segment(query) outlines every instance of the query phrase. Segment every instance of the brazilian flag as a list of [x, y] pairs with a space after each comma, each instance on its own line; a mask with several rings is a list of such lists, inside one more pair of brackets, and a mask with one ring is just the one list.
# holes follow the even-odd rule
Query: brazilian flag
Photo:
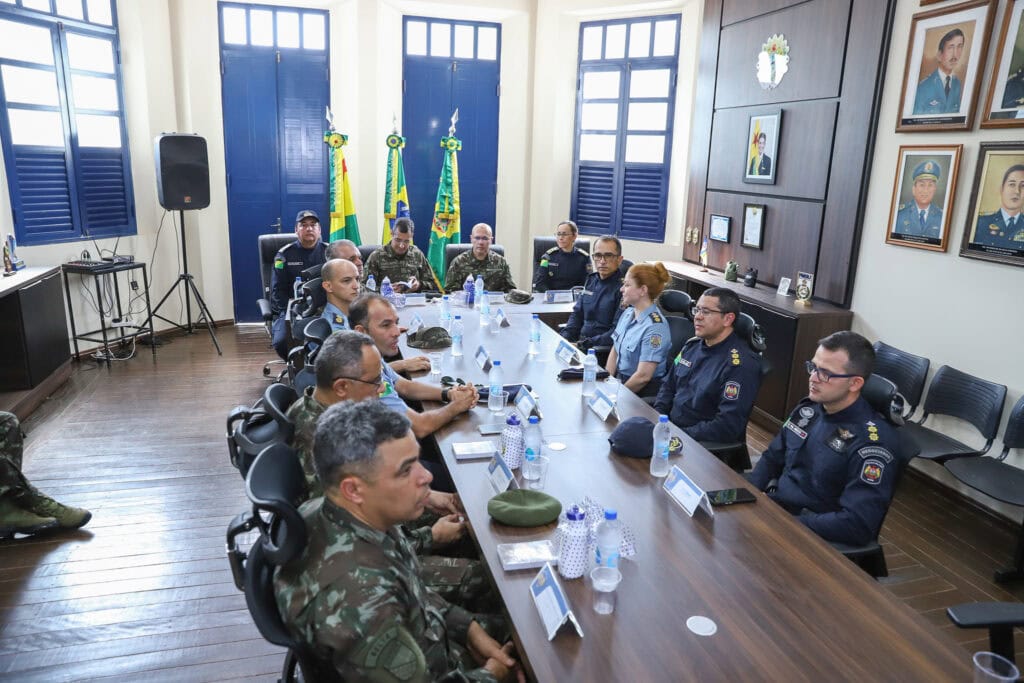
[[384, 217], [381, 244], [388, 244], [391, 239], [391, 234], [396, 219], [410, 217], [410, 209], [401, 150], [405, 144], [405, 138], [394, 133], [387, 137], [386, 142], [388, 149], [384, 203]]

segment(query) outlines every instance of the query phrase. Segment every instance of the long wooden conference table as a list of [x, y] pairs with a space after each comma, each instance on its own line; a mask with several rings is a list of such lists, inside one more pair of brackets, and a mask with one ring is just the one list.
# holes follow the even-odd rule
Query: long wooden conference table
[[[525, 382], [538, 394], [545, 444], [558, 441], [567, 447], [560, 452], [544, 447], [551, 460], [545, 490], [567, 506], [588, 497], [619, 511], [619, 518], [635, 532], [637, 555], [621, 561], [622, 578], [613, 615], [594, 613], [589, 579], [560, 580], [585, 636], [565, 627], [549, 642], [528, 587], [538, 570], [503, 571], [495, 547], [502, 543], [550, 538], [555, 526], [521, 529], [492, 522], [485, 508], [493, 493], [486, 475], [487, 461], [456, 462], [451, 451], [452, 442], [482, 440], [478, 426], [496, 421], [484, 404], [435, 434], [464, 506], [473, 534], [515, 628], [518, 656], [537, 681], [837, 681], [965, 681], [971, 679], [970, 657], [963, 648], [879, 586], [870, 577], [758, 491], [756, 503], [716, 508], [713, 519], [700, 510], [692, 518], [662, 490], [663, 481], [648, 474], [649, 461], [611, 455], [607, 436], [617, 423], [614, 416], [604, 423], [584, 403], [579, 382], [558, 382], [557, 373], [566, 366], [554, 356], [560, 337], [543, 325], [541, 356], [531, 360], [527, 355], [530, 313], [539, 307], [502, 306], [512, 324], [494, 334], [479, 326], [476, 312], [456, 308], [465, 322], [465, 355], [457, 359], [446, 349], [442, 373], [486, 385], [486, 377], [474, 361], [473, 352], [483, 343], [493, 359], [501, 360], [506, 383]], [[704, 490], [750, 485], [678, 429], [684, 444], [683, 454], [673, 460]], [[621, 420], [636, 414], [656, 419], [655, 411], [623, 388], [616, 407]], [[695, 635], [686, 627], [687, 618], [698, 615], [714, 620], [718, 631], [712, 636]], [[403, 325], [418, 313], [427, 325], [438, 324], [437, 305], [400, 310]], [[403, 337], [403, 355], [418, 355], [422, 351], [408, 348]]]

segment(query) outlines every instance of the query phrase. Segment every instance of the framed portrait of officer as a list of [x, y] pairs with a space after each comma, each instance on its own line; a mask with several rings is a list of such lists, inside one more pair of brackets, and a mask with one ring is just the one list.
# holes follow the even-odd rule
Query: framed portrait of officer
[[1024, 126], [1024, 22], [1021, 17], [1024, 13], [1024, 0], [1012, 0], [1006, 6], [1001, 26], [1000, 35], [981, 126], [987, 128]]
[[1024, 206], [1024, 142], [981, 143], [971, 198], [971, 204], [963, 234], [960, 255], [965, 257], [981, 259], [1014, 265], [1024, 265], [1024, 216], [1021, 211]]
[[781, 129], [782, 109], [777, 109], [770, 112], [751, 116], [749, 120], [743, 180], [747, 183], [774, 184], [779, 161], [778, 157], [779, 139]]
[[952, 6], [919, 13], [913, 16], [896, 127], [897, 132], [936, 130], [969, 130], [973, 124], [995, 8], [995, 0], [974, 0]]
[[900, 146], [889, 220], [886, 238], [886, 243], [944, 252], [947, 248], [952, 206], [963, 145], [930, 146], [920, 145]]

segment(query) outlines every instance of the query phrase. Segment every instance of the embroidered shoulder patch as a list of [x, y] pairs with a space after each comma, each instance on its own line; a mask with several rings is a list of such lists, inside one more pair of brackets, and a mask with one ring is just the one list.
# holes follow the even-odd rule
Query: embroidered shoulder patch
[[657, 349], [662, 345], [662, 339], [661, 335], [655, 334], [651, 336], [649, 342], [651, 347]]
[[741, 385], [737, 382], [733, 381], [728, 381], [725, 385], [723, 393], [724, 398], [728, 400], [735, 400], [739, 398]]
[[858, 450], [857, 454], [864, 459], [874, 457], [882, 460], [886, 463], [892, 462], [893, 456], [887, 449], [877, 446], [867, 446]]
[[878, 485], [881, 481], [884, 469], [884, 463], [874, 459], [869, 459], [864, 462], [860, 478], [866, 483], [873, 485]]

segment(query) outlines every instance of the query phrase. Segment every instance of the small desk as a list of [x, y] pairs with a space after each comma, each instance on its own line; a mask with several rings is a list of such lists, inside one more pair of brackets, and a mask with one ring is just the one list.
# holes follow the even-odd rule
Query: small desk
[[[102, 344], [107, 367], [111, 365], [110, 341], [121, 342], [146, 335], [153, 339], [153, 319], [150, 302], [148, 277], [145, 263], [141, 262], [111, 264], [109, 268], [98, 270], [65, 264], [61, 266], [64, 276], [64, 284], [68, 302], [68, 311], [76, 360], [80, 358], [79, 340]], [[105, 275], [111, 275], [118, 319], [124, 316], [120, 298], [120, 288], [118, 282], [118, 274], [133, 271], [141, 268], [143, 280], [143, 295], [146, 305], [146, 317], [142, 324], [136, 324], [112, 329], [113, 339], [108, 333], [108, 327], [102, 313], [102, 280]], [[70, 276], [74, 274], [93, 277], [96, 299], [100, 309], [100, 329], [77, 333], [70, 292]], [[150, 344], [154, 359], [156, 355], [156, 344]]]

